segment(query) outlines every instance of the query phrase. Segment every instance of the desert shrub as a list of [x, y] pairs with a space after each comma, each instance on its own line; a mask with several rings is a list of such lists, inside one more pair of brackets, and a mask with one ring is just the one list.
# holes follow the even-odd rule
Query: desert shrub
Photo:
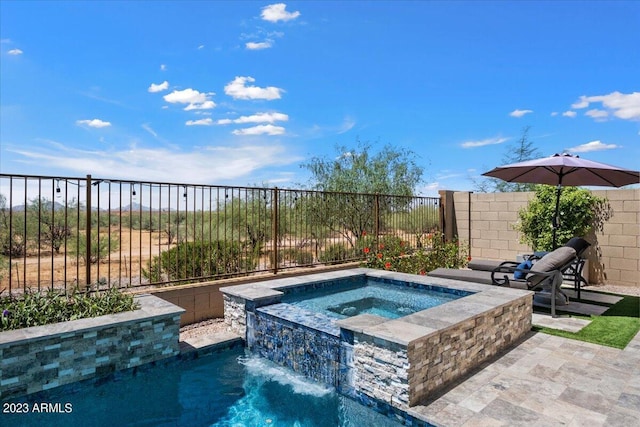
[[133, 295], [121, 292], [116, 288], [112, 288], [105, 291], [93, 294], [74, 292], [68, 295], [55, 290], [51, 290], [44, 292], [28, 292], [17, 298], [7, 297], [0, 297], [0, 330], [10, 330], [42, 325], [123, 312], [136, 310], [139, 306], [134, 300]]
[[117, 233], [105, 234], [98, 235], [97, 233], [91, 236], [91, 254], [88, 260], [87, 257], [87, 251], [86, 238], [84, 234], [81, 234], [73, 238], [70, 238], [68, 242], [69, 246], [69, 253], [81, 259], [84, 264], [88, 262], [94, 264], [108, 257], [109, 253], [118, 250], [120, 241]]
[[170, 281], [194, 278], [203, 278], [229, 274], [234, 274], [254, 269], [257, 264], [258, 256], [252, 252], [245, 252], [237, 242], [215, 241], [211, 242], [197, 241], [195, 242], [183, 242], [153, 258], [148, 262], [147, 269], [142, 269], [143, 277], [152, 282]]
[[319, 261], [326, 264], [335, 264], [350, 259], [353, 255], [353, 251], [348, 249], [345, 245], [341, 244], [334, 244], [327, 246], [325, 250], [320, 253], [319, 257]]
[[287, 248], [279, 251], [279, 257], [281, 261], [284, 260], [291, 262], [294, 262], [299, 265], [307, 265], [313, 263], [313, 254], [307, 250], [298, 248]]
[[308, 251], [299, 249], [297, 249], [295, 255], [295, 260], [296, 264], [301, 265], [308, 265], [313, 263], [314, 258], [312, 253]]

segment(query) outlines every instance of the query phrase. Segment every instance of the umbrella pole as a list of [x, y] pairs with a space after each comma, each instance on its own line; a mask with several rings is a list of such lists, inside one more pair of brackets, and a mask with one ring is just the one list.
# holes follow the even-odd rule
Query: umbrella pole
[[559, 208], [561, 189], [561, 184], [558, 184], [556, 194], [556, 200], [555, 213], [552, 222], [553, 227], [553, 231], [552, 250], [555, 250], [557, 247], [557, 230], [560, 225], [559, 212]]

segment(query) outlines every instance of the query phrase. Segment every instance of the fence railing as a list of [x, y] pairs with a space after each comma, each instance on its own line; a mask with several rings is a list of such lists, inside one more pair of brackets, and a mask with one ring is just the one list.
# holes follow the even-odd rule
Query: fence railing
[[420, 247], [426, 235], [441, 228], [439, 198], [328, 192], [288, 189], [240, 187], [99, 179], [88, 176], [80, 178], [0, 174], [0, 292], [12, 294], [27, 290], [128, 287], [182, 283], [308, 267], [321, 264], [333, 264], [364, 259], [363, 249], [383, 238], [402, 239], [410, 249]]

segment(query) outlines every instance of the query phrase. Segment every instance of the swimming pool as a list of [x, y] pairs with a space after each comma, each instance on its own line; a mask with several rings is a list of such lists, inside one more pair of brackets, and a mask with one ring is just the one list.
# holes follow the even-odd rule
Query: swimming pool
[[[396, 421], [361, 405], [349, 398], [338, 394], [332, 388], [316, 383], [264, 359], [249, 355], [241, 348], [234, 348], [188, 360], [176, 359], [141, 369], [128, 371], [103, 380], [77, 383], [9, 401], [3, 401], [2, 425], [21, 426], [49, 425], [62, 426], [187, 426], [191, 427], [262, 426], [399, 426]], [[57, 413], [41, 413], [33, 411], [41, 408], [59, 411]], [[15, 413], [19, 410], [29, 413]]]
[[381, 316], [390, 319], [395, 319], [460, 298], [465, 294], [448, 292], [444, 289], [409, 286], [409, 284], [397, 284], [387, 281], [377, 280], [363, 276], [359, 280], [346, 282], [342, 284], [334, 284], [304, 292], [293, 292], [285, 295], [282, 299], [282, 303], [288, 303], [308, 310], [325, 314], [333, 318], [342, 319], [362, 314], [369, 314]]

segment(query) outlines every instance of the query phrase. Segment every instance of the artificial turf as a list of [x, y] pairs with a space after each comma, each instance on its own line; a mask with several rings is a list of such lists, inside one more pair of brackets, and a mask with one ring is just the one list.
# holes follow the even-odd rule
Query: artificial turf
[[613, 305], [605, 312], [601, 315], [588, 317], [575, 316], [591, 320], [591, 323], [578, 332], [574, 333], [543, 327], [534, 327], [533, 330], [549, 334], [612, 347], [616, 348], [623, 349], [640, 330], [640, 297], [624, 295], [617, 295], [624, 298]]

